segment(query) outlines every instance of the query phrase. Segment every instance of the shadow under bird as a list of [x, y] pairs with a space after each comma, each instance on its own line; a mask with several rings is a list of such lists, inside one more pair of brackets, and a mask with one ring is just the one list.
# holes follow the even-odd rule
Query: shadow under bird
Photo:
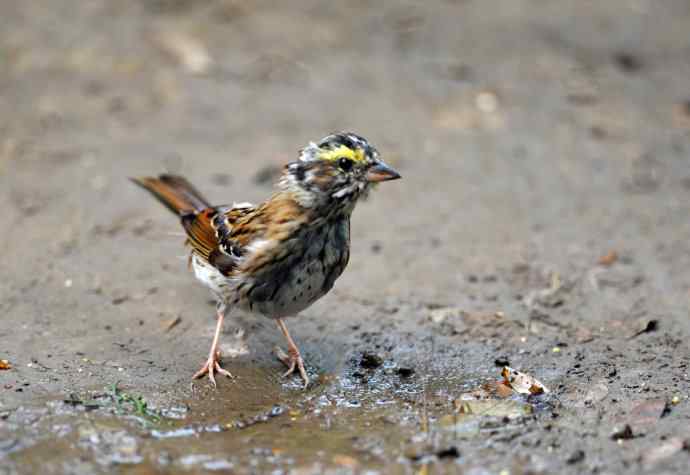
[[258, 205], [243, 203], [226, 206], [213, 206], [182, 176], [164, 175], [131, 179], [150, 192], [179, 218], [187, 236], [186, 244], [191, 248], [189, 262], [197, 279], [210, 288], [217, 300], [217, 325], [207, 360], [193, 378], [199, 378], [206, 374], [215, 387], [214, 372], [232, 377], [220, 364], [219, 338], [225, 313], [232, 308], [274, 319], [287, 340], [288, 352], [278, 351], [277, 356], [288, 366], [287, 376], [298, 370], [306, 388], [309, 380], [300, 351], [288, 332], [284, 319], [294, 316], [328, 293], [348, 263], [350, 251], [350, 217], [358, 200], [366, 196], [374, 183], [401, 178], [400, 174], [382, 161], [377, 150], [362, 137], [352, 133], [336, 133], [301, 149], [299, 160], [287, 164], [277, 185], [277, 189], [268, 200]]

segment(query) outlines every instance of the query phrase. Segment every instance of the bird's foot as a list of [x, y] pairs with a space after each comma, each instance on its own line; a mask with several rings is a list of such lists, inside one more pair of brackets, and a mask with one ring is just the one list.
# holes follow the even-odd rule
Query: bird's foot
[[224, 369], [220, 366], [221, 356], [220, 351], [215, 351], [209, 355], [209, 357], [205, 364], [193, 375], [192, 380], [197, 379], [207, 374], [210, 381], [214, 387], [216, 387], [216, 383], [214, 375], [214, 372], [224, 375], [230, 378], [233, 378], [233, 375], [228, 371]]
[[288, 349], [287, 355], [281, 348], [277, 347], [274, 350], [276, 355], [288, 368], [287, 372], [284, 373], [283, 377], [286, 377], [292, 374], [297, 370], [299, 371], [300, 375], [304, 382], [304, 388], [308, 387], [310, 380], [305, 369], [304, 362], [299, 351], [296, 347]]

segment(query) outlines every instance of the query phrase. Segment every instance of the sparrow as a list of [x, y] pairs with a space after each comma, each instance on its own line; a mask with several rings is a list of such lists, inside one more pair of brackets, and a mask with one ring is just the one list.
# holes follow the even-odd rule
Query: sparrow
[[309, 381], [302, 356], [285, 323], [285, 319], [295, 316], [328, 293], [347, 265], [350, 257], [350, 217], [359, 199], [366, 197], [375, 183], [402, 178], [400, 174], [381, 160], [379, 153], [366, 139], [353, 133], [341, 132], [310, 143], [300, 151], [298, 159], [285, 165], [273, 195], [261, 204], [237, 203], [230, 205], [213, 206], [191, 183], [181, 176], [165, 174], [154, 177], [131, 178], [133, 182], [148, 191], [179, 218], [186, 235], [186, 244], [189, 248], [189, 266], [198, 280], [211, 290], [217, 302], [217, 322], [208, 357], [202, 367], [192, 376], [194, 380], [207, 374], [212, 386], [216, 386], [214, 373], [232, 377], [231, 373], [221, 366], [221, 356], [218, 345], [224, 318], [230, 309], [236, 309], [275, 320], [287, 342], [288, 352], [277, 350], [277, 356], [288, 368], [285, 377], [298, 371], [306, 389]]

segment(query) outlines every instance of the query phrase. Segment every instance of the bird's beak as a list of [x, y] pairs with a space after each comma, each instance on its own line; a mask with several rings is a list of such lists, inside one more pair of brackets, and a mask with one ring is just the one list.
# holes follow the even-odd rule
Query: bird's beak
[[366, 178], [368, 182], [377, 182], [393, 180], [401, 178], [400, 174], [392, 168], [384, 163], [379, 161], [368, 169], [366, 174]]

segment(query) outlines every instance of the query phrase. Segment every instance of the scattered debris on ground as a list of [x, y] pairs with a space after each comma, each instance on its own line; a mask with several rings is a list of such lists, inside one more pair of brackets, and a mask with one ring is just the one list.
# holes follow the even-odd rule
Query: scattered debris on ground
[[520, 394], [537, 395], [549, 393], [549, 390], [539, 381], [533, 377], [509, 367], [504, 366], [501, 373], [504, 379], [503, 383], [511, 388], [516, 392]]

